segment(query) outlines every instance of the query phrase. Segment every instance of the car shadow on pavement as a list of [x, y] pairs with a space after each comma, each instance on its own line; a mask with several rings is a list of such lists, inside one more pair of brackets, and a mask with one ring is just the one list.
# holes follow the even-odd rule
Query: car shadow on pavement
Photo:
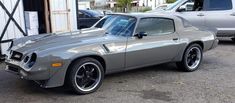
[[53, 88], [43, 88], [39, 86], [41, 85], [39, 85], [33, 81], [24, 81], [24, 85], [25, 87], [23, 89], [24, 93], [29, 94], [40, 94], [55, 95], [53, 94], [60, 95], [64, 95], [73, 94], [75, 95], [72, 91], [64, 86]]
[[106, 75], [107, 78], [114, 77], [119, 76], [117, 77], [122, 76], [129, 75], [136, 74], [134, 75], [142, 74], [144, 72], [148, 73], [149, 72], [182, 72], [181, 70], [176, 67], [175, 63], [167, 63], [163, 64], [157, 65], [141, 68], [139, 68], [131, 70], [124, 71], [110, 74]]
[[[129, 76], [132, 75], [147, 75], [149, 73], [163, 73], [161, 72], [168, 73], [177, 72], [181, 72], [176, 66], [174, 63], [167, 63], [169, 64], [164, 64], [158, 65], [142, 68], [131, 70], [115, 73], [109, 74], [105, 76], [104, 82], [106, 82], [105, 79], [111, 80], [112, 81], [116, 81], [116, 78]], [[23, 88], [21, 88], [24, 93], [29, 94], [33, 94], [38, 95], [42, 94], [53, 95], [70, 96], [74, 96], [76, 95], [72, 90], [65, 86], [53, 88], [42, 88], [37, 84], [33, 81], [29, 81], [23, 80]], [[139, 79], [142, 77], [135, 76], [133, 78]], [[106, 84], [107, 86], [107, 83], [104, 83], [104, 85]]]

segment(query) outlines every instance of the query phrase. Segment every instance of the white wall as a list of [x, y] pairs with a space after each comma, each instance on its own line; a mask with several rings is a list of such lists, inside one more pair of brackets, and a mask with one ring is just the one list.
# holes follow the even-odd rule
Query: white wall
[[166, 0], [139, 0], [139, 6], [143, 6], [150, 7], [153, 9], [157, 7], [159, 5], [167, 3], [166, 2]]
[[[52, 8], [56, 11], [54, 12], [59, 14], [53, 17], [55, 18], [51, 18], [51, 20], [54, 26], [53, 25], [54, 32], [56, 32], [60, 30], [65, 30], [62, 32], [73, 31], [77, 30], [77, 25], [76, 6], [76, 0], [50, 0], [51, 6], [53, 6]], [[23, 37], [23, 35], [18, 29], [12, 21], [8, 27], [4, 37], [3, 36], [3, 40], [5, 40]], [[25, 30], [25, 23], [23, 5], [23, 0], [20, 0], [19, 6], [17, 8], [14, 15], [15, 20], [16, 20], [23, 30], [24, 32]], [[9, 17], [8, 16], [2, 8], [1, 6], [0, 8], [0, 32], [1, 34], [3, 30]], [[9, 11], [11, 13], [14, 7], [17, 0], [0, 0], [6, 7]], [[1, 48], [2, 54], [6, 54], [6, 51], [10, 45], [10, 43], [3, 43], [5, 44], [1, 44]], [[69, 13], [68, 16], [62, 15], [66, 7]], [[65, 24], [69, 24], [69, 29], [65, 29], [68, 27], [64, 26], [60, 26]], [[66, 3], [61, 4], [61, 2], [67, 2], [68, 5], [65, 5]], [[61, 13], [57, 12], [61, 10], [62, 10]], [[64, 22], [61, 22], [62, 21]]]
[[[8, 27], [4, 37], [3, 36], [3, 40], [11, 39], [16, 38], [23, 37], [23, 35], [18, 29], [15, 25], [14, 22], [11, 21], [9, 26]], [[21, 0], [18, 7], [17, 8], [14, 15], [15, 20], [16, 20], [23, 30], [24, 32], [25, 30], [24, 16], [23, 11], [23, 5], [22, 0]], [[1, 6], [0, 9], [0, 21], [1, 19], [0, 26], [0, 32], [1, 34], [9, 18], [8, 16], [2, 8]], [[3, 3], [10, 13], [11, 13], [15, 5], [17, 0], [0, 0]], [[1, 48], [2, 54], [5, 54], [10, 44], [8, 43], [3, 43], [5, 44], [1, 44]]]
[[76, 0], [70, 0], [69, 4], [71, 9], [70, 15], [71, 25], [71, 31], [73, 31], [77, 30], [77, 12], [76, 3], [77, 5]]
[[83, 2], [79, 1], [78, 4], [78, 8], [82, 10], [84, 10], [88, 8], [90, 9], [91, 7], [90, 6], [90, 2], [89, 1], [87, 2], [83, 1], [85, 2], [81, 1]]
[[77, 30], [77, 24], [76, 7], [76, 0], [50, 0], [51, 19], [52, 31], [53, 32], [64, 32], [73, 31]]

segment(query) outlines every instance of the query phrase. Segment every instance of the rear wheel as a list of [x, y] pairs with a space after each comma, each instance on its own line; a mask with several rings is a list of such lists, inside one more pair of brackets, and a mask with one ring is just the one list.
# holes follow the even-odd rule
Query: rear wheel
[[201, 46], [198, 44], [193, 44], [189, 46], [185, 51], [182, 61], [177, 63], [177, 66], [181, 69], [187, 72], [191, 72], [197, 70], [199, 67], [201, 63], [203, 56], [203, 54]]
[[100, 62], [95, 59], [91, 58], [84, 58], [77, 61], [71, 66], [70, 71], [68, 75], [69, 78], [68, 79], [69, 86], [71, 86], [74, 91], [78, 94], [88, 94], [94, 92], [101, 86], [104, 76], [104, 70]]
[[231, 38], [233, 42], [235, 42], [235, 38]]

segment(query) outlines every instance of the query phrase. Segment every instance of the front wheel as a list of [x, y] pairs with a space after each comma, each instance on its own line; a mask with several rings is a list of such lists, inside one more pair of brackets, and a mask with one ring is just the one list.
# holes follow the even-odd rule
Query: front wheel
[[201, 63], [203, 57], [203, 53], [202, 48], [200, 45], [196, 44], [193, 44], [191, 45], [186, 49], [184, 54], [183, 57], [182, 61], [177, 63], [177, 66], [181, 69], [187, 72], [192, 72], [198, 69]]
[[84, 58], [77, 61], [71, 66], [70, 71], [68, 75], [69, 78], [68, 79], [69, 86], [78, 94], [88, 94], [94, 92], [101, 86], [104, 76], [104, 71], [103, 67], [100, 62], [95, 59], [91, 58]]

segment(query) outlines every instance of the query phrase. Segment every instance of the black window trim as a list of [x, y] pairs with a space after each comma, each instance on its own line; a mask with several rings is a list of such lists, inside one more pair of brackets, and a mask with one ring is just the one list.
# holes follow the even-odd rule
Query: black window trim
[[[167, 33], [169, 34], [159, 35], [148, 35], [151, 36], [162, 36], [171, 35], [175, 33], [176, 33], [176, 31], [175, 20], [170, 18], [162, 17], [142, 17], [144, 18], [140, 18], [140, 19], [136, 26], [136, 29], [138, 29], [138, 26], [141, 20], [144, 19], [152, 18], [165, 19], [173, 21], [174, 31], [175, 32]], [[136, 30], [134, 31], [136, 32]], [[137, 33], [135, 33], [135, 34], [136, 34]]]

